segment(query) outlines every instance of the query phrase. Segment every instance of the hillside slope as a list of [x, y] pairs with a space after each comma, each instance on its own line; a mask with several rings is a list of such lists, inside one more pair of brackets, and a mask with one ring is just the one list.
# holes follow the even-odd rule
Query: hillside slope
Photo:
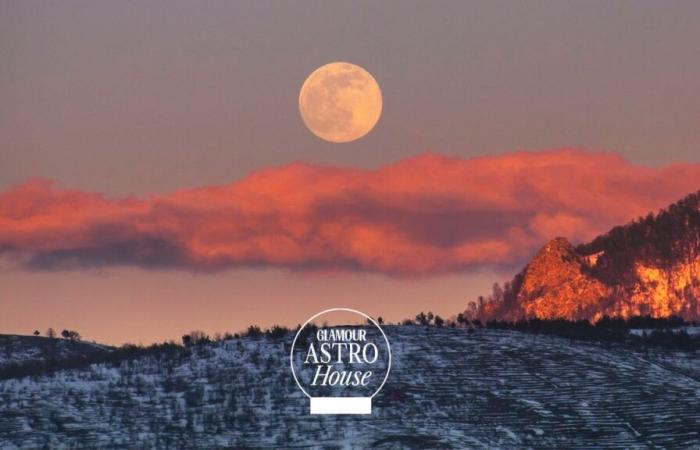
[[288, 346], [292, 338], [244, 338], [209, 344], [177, 358], [142, 358], [117, 365], [96, 364], [87, 368], [61, 371], [49, 376], [0, 381], [0, 447], [5, 448], [353, 448], [629, 448], [692, 448], [700, 445], [700, 359], [697, 354], [649, 352], [637, 354], [624, 347], [610, 347], [549, 337], [486, 329], [469, 336], [464, 329], [407, 326], [386, 328], [395, 361], [387, 384], [374, 401], [373, 416], [308, 416], [309, 401], [295, 385], [288, 367]]
[[44, 362], [48, 360], [73, 360], [81, 358], [86, 359], [111, 351], [113, 347], [94, 343], [56, 338], [51, 338], [35, 336], [0, 334], [0, 369], [13, 365], [17, 366], [34, 362]]
[[646, 315], [657, 317], [680, 316], [687, 320], [700, 320], [700, 193], [695, 193], [659, 212], [618, 227], [586, 244], [575, 247], [565, 238], [558, 237], [546, 244], [523, 270], [502, 291], [498, 290], [486, 301], [468, 311], [483, 318], [513, 320], [526, 317], [580, 319], [596, 320], [605, 315], [623, 317]]

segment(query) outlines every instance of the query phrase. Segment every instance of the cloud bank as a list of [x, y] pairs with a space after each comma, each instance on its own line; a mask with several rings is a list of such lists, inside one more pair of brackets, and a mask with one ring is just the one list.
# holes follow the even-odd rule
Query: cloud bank
[[539, 152], [522, 152], [466, 159], [427, 153], [372, 170], [318, 166], [300, 163], [258, 171], [229, 185], [202, 187], [142, 198], [110, 199], [96, 193], [58, 189], [48, 180], [32, 180], [0, 193], [0, 253], [23, 268], [45, 270], [124, 266], [211, 271], [235, 267], [277, 267], [307, 271], [356, 270], [399, 276], [421, 276], [472, 270], [483, 267], [509, 268], [523, 264], [532, 253], [552, 237], [563, 235], [574, 241], [586, 241], [611, 227], [662, 207], [700, 188], [700, 164], [679, 164], [655, 168], [634, 165], [613, 154], [563, 149]]

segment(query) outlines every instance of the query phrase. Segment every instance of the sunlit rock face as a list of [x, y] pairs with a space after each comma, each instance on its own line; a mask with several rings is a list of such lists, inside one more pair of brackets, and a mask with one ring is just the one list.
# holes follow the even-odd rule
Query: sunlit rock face
[[692, 260], [678, 263], [667, 268], [644, 264], [639, 262], [635, 263], [634, 272], [637, 277], [637, 282], [631, 284], [629, 288], [631, 292], [628, 302], [621, 302], [620, 315], [630, 315], [649, 314], [655, 317], [663, 317], [671, 315], [678, 315], [690, 319], [697, 319], [700, 315], [698, 308], [698, 298], [700, 298], [700, 259], [696, 258]]
[[635, 315], [650, 315], [654, 317], [680, 316], [688, 320], [700, 320], [700, 196], [696, 192], [657, 214], [641, 218], [624, 226], [618, 227], [586, 244], [575, 247], [565, 238], [555, 238], [544, 246], [524, 269], [506, 287], [502, 296], [493, 296], [481, 310], [482, 318], [513, 320], [526, 317], [580, 319], [596, 320], [605, 315], [613, 317], [627, 317]]
[[523, 280], [516, 298], [520, 311], [517, 315], [530, 317], [545, 318], [563, 317], [569, 319], [576, 319], [588, 316], [598, 307], [601, 298], [608, 294], [608, 289], [606, 285], [589, 274], [585, 258], [578, 254], [566, 238], [556, 238], [543, 247], [536, 255], [524, 271]]

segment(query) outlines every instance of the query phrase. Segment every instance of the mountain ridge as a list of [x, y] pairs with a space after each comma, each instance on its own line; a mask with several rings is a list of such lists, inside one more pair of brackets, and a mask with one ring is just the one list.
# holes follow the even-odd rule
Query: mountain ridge
[[575, 246], [562, 236], [554, 238], [539, 250], [523, 270], [501, 288], [497, 284], [489, 297], [470, 304], [466, 314], [483, 319], [514, 320], [529, 318], [549, 319], [560, 318], [572, 320], [585, 319], [595, 321], [605, 316], [626, 318], [637, 315], [648, 315], [654, 317], [678, 316], [688, 320], [700, 320], [700, 191], [689, 195], [655, 214], [651, 213], [625, 225], [615, 227], [589, 242]]

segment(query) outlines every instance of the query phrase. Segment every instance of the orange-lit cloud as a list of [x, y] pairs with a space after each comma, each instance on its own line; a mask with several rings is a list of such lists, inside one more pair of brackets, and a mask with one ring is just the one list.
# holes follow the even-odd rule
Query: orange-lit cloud
[[78, 268], [123, 265], [205, 271], [241, 266], [271, 266], [302, 270], [360, 270], [401, 276], [438, 274], [491, 266], [518, 266], [535, 250], [553, 236], [564, 235], [575, 241], [585, 241], [615, 225], [664, 206], [700, 188], [700, 164], [678, 164], [654, 169], [631, 164], [616, 155], [572, 150], [538, 151], [465, 159], [427, 154], [371, 170], [317, 166], [299, 163], [258, 171], [232, 184], [177, 191], [168, 195], [114, 200], [82, 191], [57, 189], [48, 181], [29, 181], [0, 194], [0, 252], [23, 267], [37, 269]]

